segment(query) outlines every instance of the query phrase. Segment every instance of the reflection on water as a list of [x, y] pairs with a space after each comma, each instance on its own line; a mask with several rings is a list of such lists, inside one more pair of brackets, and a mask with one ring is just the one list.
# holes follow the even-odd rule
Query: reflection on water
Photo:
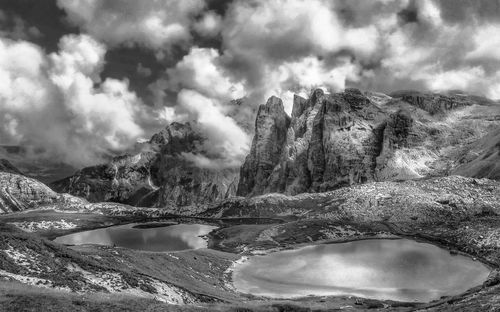
[[88, 244], [95, 244], [116, 246], [148, 251], [175, 251], [188, 249], [207, 248], [207, 241], [200, 236], [205, 235], [217, 227], [207, 225], [197, 224], [180, 224], [161, 227], [141, 228], [133, 228], [138, 224], [126, 224], [128, 225], [117, 226], [76, 233], [56, 238], [54, 241], [58, 243], [75, 245]]
[[311, 295], [350, 295], [384, 300], [413, 301], [425, 302], [440, 298], [442, 296], [459, 294], [485, 281], [489, 273], [489, 269], [481, 263], [460, 255], [451, 255], [448, 251], [433, 245], [405, 239], [391, 240], [380, 239], [359, 241], [337, 244], [329, 244], [310, 246], [295, 250], [278, 252], [263, 256], [255, 256], [236, 266], [233, 275], [234, 284], [237, 290], [255, 295], [282, 298], [287, 298]]

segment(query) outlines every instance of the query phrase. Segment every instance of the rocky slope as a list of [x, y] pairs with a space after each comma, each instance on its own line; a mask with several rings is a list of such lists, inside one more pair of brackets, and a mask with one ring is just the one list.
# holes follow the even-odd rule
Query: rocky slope
[[[464, 149], [500, 126], [500, 106], [486, 99], [459, 94], [445, 95], [410, 92], [399, 92], [391, 96], [360, 91], [356, 89], [347, 89], [342, 93], [326, 94], [321, 90], [315, 90], [308, 100], [295, 95], [290, 122], [281, 107], [281, 101], [274, 97], [259, 109], [251, 152], [241, 169], [237, 195], [250, 196], [274, 192], [294, 195], [305, 192], [323, 192], [344, 186], [375, 181], [389, 181], [415, 179], [430, 176], [448, 175], [460, 164], [457, 160]], [[471, 172], [469, 176], [479, 176]]]
[[217, 170], [197, 167], [185, 157], [186, 153], [199, 152], [198, 149], [204, 139], [190, 124], [173, 123], [166, 128], [153, 136], [149, 142], [141, 146], [140, 151], [134, 154], [117, 157], [107, 164], [84, 168], [71, 177], [55, 182], [51, 186], [55, 191], [68, 193], [85, 198], [93, 202], [110, 201], [139, 206], [159, 207], [170, 206], [183, 206], [220, 200], [231, 196], [235, 194], [238, 173], [236, 169], [227, 169]]
[[59, 195], [42, 183], [34, 179], [17, 174], [6, 172], [0, 172], [0, 212], [9, 212], [20, 211], [41, 206], [41, 205], [52, 204], [58, 201]]
[[454, 171], [455, 174], [500, 180], [500, 128], [495, 131], [492, 131], [482, 138], [466, 147], [458, 161], [460, 164]]
[[341, 188], [333, 191], [320, 193], [307, 193], [291, 196], [275, 193], [258, 196], [250, 198], [236, 197], [208, 207], [201, 215], [206, 217], [225, 218], [239, 217], [252, 218], [279, 218], [292, 217], [302, 219], [324, 219], [351, 222], [376, 222], [380, 221], [396, 223], [411, 223], [415, 224], [463, 220], [479, 216], [492, 216], [500, 214], [500, 182], [487, 179], [479, 179], [457, 176], [444, 177], [398, 182], [393, 181], [375, 182]]

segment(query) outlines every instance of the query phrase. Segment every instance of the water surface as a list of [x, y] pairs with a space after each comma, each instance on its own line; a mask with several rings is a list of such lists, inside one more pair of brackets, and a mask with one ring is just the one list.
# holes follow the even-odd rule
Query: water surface
[[[56, 238], [54, 241], [58, 243], [75, 245], [90, 244], [96, 244], [122, 247], [148, 251], [174, 251], [190, 249], [207, 248], [207, 240], [199, 236], [204, 236], [217, 227], [208, 225], [198, 224], [183, 224], [158, 226], [151, 222], [150, 227], [145, 227], [140, 223], [135, 223], [75, 233]], [[142, 225], [136, 228], [137, 225]]]
[[234, 286], [238, 291], [255, 295], [279, 298], [290, 298], [311, 295], [325, 296], [330, 295], [340, 296], [349, 295], [385, 300], [410, 301], [426, 302], [448, 295], [457, 295], [484, 282], [490, 271], [484, 264], [461, 255], [451, 255], [448, 251], [431, 244], [421, 243], [406, 239], [389, 240], [385, 239], [376, 239], [334, 244], [325, 244], [306, 247], [294, 250], [277, 252], [262, 256], [254, 256], [234, 267], [233, 276]]

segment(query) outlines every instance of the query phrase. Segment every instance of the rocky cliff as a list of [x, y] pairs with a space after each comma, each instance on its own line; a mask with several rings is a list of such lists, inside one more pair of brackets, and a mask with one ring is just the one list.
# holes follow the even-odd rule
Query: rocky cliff
[[[485, 99], [458, 94], [450, 95], [428, 94], [412, 92], [400, 92], [391, 96], [364, 93], [356, 89], [347, 89], [342, 93], [326, 94], [318, 88], [307, 100], [295, 95], [290, 122], [281, 108], [278, 98], [272, 98], [259, 109], [251, 151], [241, 169], [237, 195], [248, 196], [277, 192], [293, 195], [305, 192], [321, 192], [336, 189], [343, 186], [376, 181], [417, 179], [424, 177], [450, 174], [457, 165], [456, 158], [462, 149], [500, 126], [500, 108], [492, 102]], [[484, 118], [488, 113], [490, 117]]]
[[54, 203], [58, 201], [59, 195], [42, 183], [34, 179], [17, 174], [5, 172], [0, 172], [0, 212], [9, 212], [20, 211], [45, 205]]
[[214, 170], [195, 166], [192, 162], [185, 158], [185, 153], [199, 152], [198, 148], [205, 139], [190, 124], [173, 123], [153, 136], [149, 142], [142, 145], [140, 151], [134, 154], [116, 157], [106, 164], [84, 168], [72, 176], [56, 182], [51, 185], [54, 190], [68, 193], [85, 198], [93, 202], [110, 201], [138, 206], [161, 207], [169, 205], [180, 206], [185, 206], [203, 202], [211, 202], [229, 197], [235, 194], [238, 174], [236, 169]]
[[281, 156], [282, 148], [287, 136], [287, 130], [290, 123], [290, 119], [284, 111], [282, 100], [276, 97], [271, 97], [265, 105], [260, 105], [255, 123], [255, 136], [252, 145], [251, 151], [240, 171], [240, 179], [238, 187], [238, 194], [261, 193], [265, 191], [261, 182], [267, 180], [272, 173]]

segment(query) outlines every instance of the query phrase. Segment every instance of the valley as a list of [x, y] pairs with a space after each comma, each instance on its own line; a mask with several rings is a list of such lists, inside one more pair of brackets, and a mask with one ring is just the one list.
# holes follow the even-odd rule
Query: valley
[[[338, 94], [326, 94], [316, 89], [308, 100], [295, 96], [292, 117], [285, 114], [281, 100], [274, 97], [259, 108], [251, 150], [240, 170], [235, 169], [219, 171], [196, 167], [183, 157], [184, 153], [203, 152], [197, 142], [204, 139], [191, 125], [172, 124], [138, 148], [137, 153], [114, 158], [110, 163], [78, 170], [74, 175], [50, 184], [51, 188], [37, 180], [21, 174], [8, 162], [2, 163], [0, 177], [0, 303], [15, 309], [75, 310], [118, 311], [322, 311], [340, 310], [427, 311], [474, 311], [480, 306], [485, 312], [500, 309], [500, 186], [495, 165], [498, 158], [497, 132], [500, 127], [500, 108], [486, 99], [456, 95], [402, 93], [391, 96], [350, 89]], [[289, 298], [275, 298], [239, 292], [234, 286], [233, 271], [236, 266], [251, 257], [312, 246], [368, 240], [404, 239], [438, 246], [452, 257], [458, 255], [489, 268], [484, 281], [459, 293], [420, 301], [365, 298], [351, 295], [313, 295]], [[213, 226], [202, 237], [208, 248], [159, 252], [120, 247], [114, 243], [65, 245], [54, 241], [58, 237], [93, 230], [144, 224], [146, 229], [155, 222], [166, 229], [174, 224]]]

